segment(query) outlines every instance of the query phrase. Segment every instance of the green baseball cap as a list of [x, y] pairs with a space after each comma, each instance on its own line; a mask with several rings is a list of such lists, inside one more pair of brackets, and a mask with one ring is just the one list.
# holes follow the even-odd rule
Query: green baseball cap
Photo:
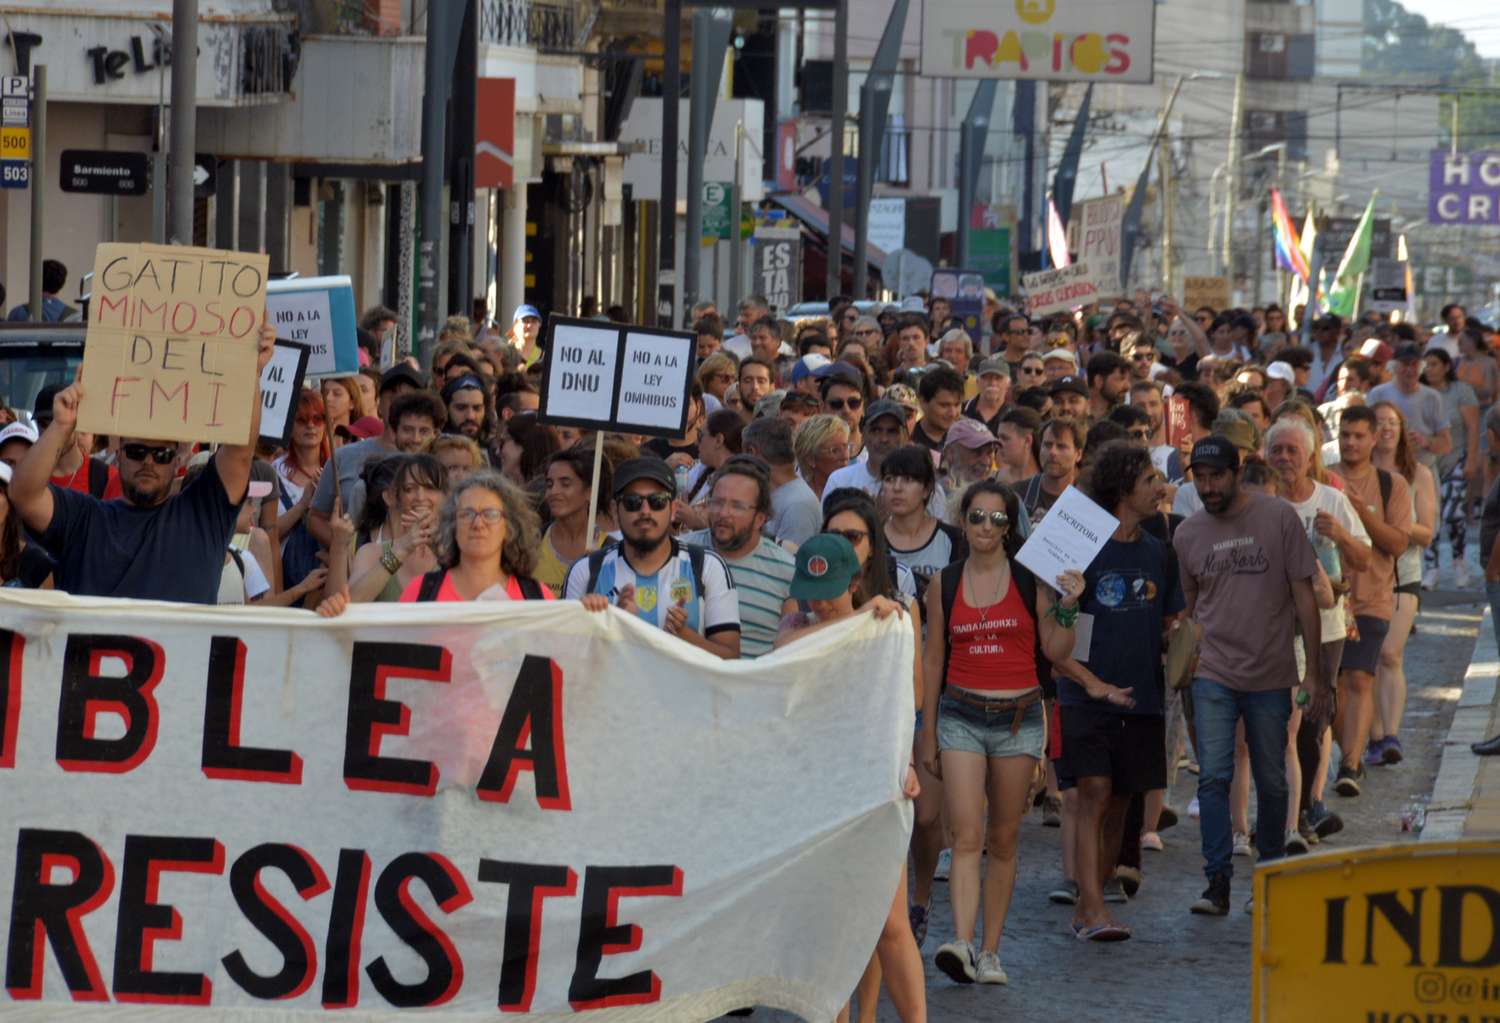
[[848, 590], [851, 582], [862, 570], [851, 543], [839, 534], [823, 533], [814, 536], [801, 546], [797, 552], [795, 572], [790, 588], [790, 596], [800, 600], [833, 600]]

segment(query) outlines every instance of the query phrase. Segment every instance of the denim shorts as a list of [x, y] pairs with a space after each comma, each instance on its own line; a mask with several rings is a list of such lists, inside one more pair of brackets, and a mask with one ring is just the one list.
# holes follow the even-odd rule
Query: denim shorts
[[[1019, 728], [1013, 733], [1011, 729], [1015, 716], [1015, 711], [990, 712], [954, 698], [950, 686], [940, 699], [937, 728], [938, 749], [971, 752], [990, 758], [1025, 756], [1039, 759], [1043, 756], [1046, 740], [1045, 712], [1040, 698], [1024, 710]], [[979, 696], [993, 698], [995, 694], [979, 692]]]

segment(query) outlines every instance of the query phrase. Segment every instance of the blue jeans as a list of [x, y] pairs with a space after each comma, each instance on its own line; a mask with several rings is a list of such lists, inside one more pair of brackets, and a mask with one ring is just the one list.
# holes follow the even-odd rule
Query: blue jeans
[[1291, 708], [1290, 689], [1245, 693], [1201, 677], [1193, 679], [1192, 690], [1200, 769], [1198, 788], [1201, 838], [1206, 877], [1232, 876], [1232, 834], [1229, 794], [1234, 768], [1236, 722], [1242, 718], [1257, 798], [1256, 846], [1260, 862], [1266, 862], [1284, 855], [1288, 793], [1284, 761]]

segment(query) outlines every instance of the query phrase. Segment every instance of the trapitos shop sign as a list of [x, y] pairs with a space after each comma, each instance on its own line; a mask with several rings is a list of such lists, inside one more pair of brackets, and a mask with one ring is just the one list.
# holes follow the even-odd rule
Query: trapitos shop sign
[[1153, 80], [1154, 0], [924, 0], [922, 20], [922, 74], [926, 77], [959, 77], [1148, 83]]
[[1330, 855], [1280, 860], [1256, 871], [1253, 1021], [1316, 1020], [1325, 1023], [1500, 1023], [1500, 840], [1469, 840], [1377, 847]]

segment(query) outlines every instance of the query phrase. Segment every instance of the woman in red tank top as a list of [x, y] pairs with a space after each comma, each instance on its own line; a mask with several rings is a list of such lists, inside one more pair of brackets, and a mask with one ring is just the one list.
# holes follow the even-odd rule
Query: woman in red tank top
[[[961, 512], [970, 554], [966, 560], [947, 567], [933, 579], [926, 592], [927, 643], [924, 650], [924, 707], [919, 759], [943, 781], [945, 810], [953, 835], [950, 883], [956, 938], [939, 948], [933, 963], [956, 982], [1007, 983], [998, 956], [998, 946], [1014, 885], [1018, 834], [1033, 774], [1044, 749], [1046, 730], [1039, 679], [1047, 661], [1065, 660], [1072, 650], [1077, 609], [1084, 582], [1081, 573], [1069, 572], [1054, 580], [1060, 599], [1013, 559], [1021, 544], [1010, 527], [1019, 515], [1016, 494], [1003, 484], [987, 479], [971, 485], [962, 498]], [[983, 889], [983, 939], [980, 948], [974, 942], [980, 899], [980, 857], [987, 846], [988, 862]]]

